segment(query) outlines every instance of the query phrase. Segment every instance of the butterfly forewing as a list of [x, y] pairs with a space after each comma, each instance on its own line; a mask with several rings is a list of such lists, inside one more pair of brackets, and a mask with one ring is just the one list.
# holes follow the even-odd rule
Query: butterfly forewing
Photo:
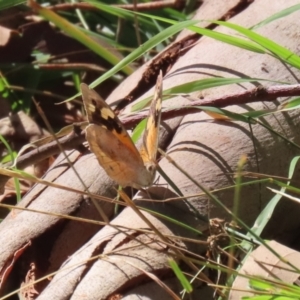
[[90, 89], [86, 84], [82, 83], [81, 88], [83, 99], [84, 104], [87, 114], [88, 120], [90, 124], [94, 124], [100, 126], [105, 129], [114, 134], [115, 137], [121, 140], [122, 143], [129, 149], [138, 157], [140, 156], [136, 148], [126, 130], [118, 118], [111, 109], [106, 103], [94, 90]]

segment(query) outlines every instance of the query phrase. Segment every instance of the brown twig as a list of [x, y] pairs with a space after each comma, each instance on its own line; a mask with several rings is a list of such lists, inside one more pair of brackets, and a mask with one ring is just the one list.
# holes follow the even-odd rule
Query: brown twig
[[[17, 169], [23, 169], [26, 167], [36, 163], [45, 159], [51, 156], [56, 155], [62, 151], [59, 149], [70, 150], [74, 149], [80, 145], [85, 141], [85, 136], [84, 131], [78, 133], [74, 129], [70, 134], [58, 139], [61, 146], [61, 148], [59, 146], [55, 140], [50, 142], [47, 144], [38, 147], [18, 157], [16, 165]], [[6, 167], [9, 166], [7, 163]]]
[[[186, 105], [176, 108], [172, 108], [162, 111], [162, 119], [165, 120], [175, 117], [196, 113], [200, 111], [198, 106], [212, 106], [221, 108], [232, 105], [240, 105], [249, 103], [258, 102], [262, 101], [267, 102], [273, 101], [280, 97], [285, 97], [300, 96], [300, 83], [295, 85], [287, 85], [273, 86], [268, 88], [260, 87], [254, 89], [232, 94], [230, 95], [225, 95], [217, 98], [213, 98], [203, 99], [195, 101], [191, 101], [190, 104]], [[130, 115], [129, 117], [122, 119], [122, 122], [126, 128], [131, 128], [138, 123], [143, 119], [147, 117], [148, 113], [144, 113], [142, 114]]]
[[28, 93], [38, 95], [46, 96], [55, 98], [61, 100], [61, 101], [66, 99], [62, 96], [51, 92], [52, 91], [44, 91], [46, 90], [40, 91], [35, 89], [25, 88], [21, 86], [11, 85], [10, 84], [8, 88], [11, 90], [17, 91], [21, 91], [25, 93]]
[[[145, 3], [140, 3], [136, 5], [136, 9], [133, 4], [123, 5], [113, 5], [113, 6], [128, 10], [143, 11], [147, 11], [160, 9], [167, 8], [176, 8], [180, 5], [180, 1], [172, 0], [166, 0], [164, 1], [160, 1]], [[53, 11], [62, 10], [78, 9], [85, 10], [98, 10], [100, 9], [88, 3], [63, 3], [65, 4], [60, 4], [47, 7]]]
[[85, 72], [85, 70], [89, 71], [90, 70], [98, 72], [102, 74], [103, 73], [107, 71], [107, 69], [100, 67], [95, 64], [83, 63], [53, 63], [45, 64], [47, 63], [43, 64], [36, 64], [40, 69], [51, 70], [80, 70], [78, 71], [84, 70]]
[[[60, 153], [60, 149], [69, 150], [74, 149], [83, 143], [85, 139], [84, 131], [79, 132], [78, 134], [76, 129], [69, 134], [59, 139], [60, 147], [55, 140], [47, 144], [40, 146], [29, 152], [24, 154], [17, 158], [16, 167], [19, 169], [23, 169], [26, 167], [39, 162], [53, 155]], [[9, 177], [0, 174], [0, 194], [4, 193], [4, 187], [9, 178]], [[9, 167], [13, 164], [8, 163], [1, 167]]]

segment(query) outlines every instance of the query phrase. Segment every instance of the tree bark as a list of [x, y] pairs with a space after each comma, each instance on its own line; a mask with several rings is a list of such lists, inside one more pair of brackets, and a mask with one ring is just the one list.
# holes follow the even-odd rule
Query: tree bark
[[[169, 267], [168, 258], [170, 249], [131, 208], [126, 208], [108, 225], [103, 227], [66, 220], [53, 216], [13, 211], [0, 226], [0, 235], [5, 249], [0, 256], [0, 267], [5, 266], [15, 252], [29, 240], [49, 241], [49, 262], [43, 274], [60, 269], [37, 299], [104, 299], [119, 294], [130, 299], [173, 299], [149, 277], [146, 272], [154, 274], [176, 291], [181, 289]], [[203, 112], [199, 112], [163, 122], [160, 144], [170, 157], [197, 182], [211, 190], [219, 189], [234, 185], [235, 179], [233, 174], [242, 155], [248, 156], [244, 171], [281, 176], [287, 176], [291, 160], [299, 151], [260, 125], [252, 125], [252, 134], [248, 124], [240, 122], [226, 122], [213, 119]], [[262, 84], [270, 87], [276, 80], [296, 85], [299, 71], [284, 64], [274, 57], [247, 51], [202, 36], [197, 43], [172, 66], [164, 77], [164, 89], [195, 80], [216, 77], [248, 77], [269, 79]], [[201, 189], [165, 158], [161, 158], [159, 165], [189, 201], [162, 201], [177, 195], [161, 175], [147, 193], [139, 192], [136, 196], [135, 205], [167, 216], [198, 230], [205, 231], [209, 229], [208, 218], [220, 218], [230, 221], [228, 213], [204, 196]], [[299, 3], [295, 1], [284, 1], [256, 0], [250, 4], [245, 2], [241, 9], [237, 10], [238, 1], [205, 1], [195, 18], [201, 20], [219, 19], [230, 15], [230, 22], [249, 27], [286, 8]], [[20, 205], [24, 207], [100, 220], [90, 200], [75, 193], [37, 186], [25, 196]], [[106, 176], [93, 155], [73, 153], [70, 158], [90, 192], [109, 197], [115, 196], [115, 186]], [[299, 11], [258, 29], [258, 33], [299, 54], [298, 39], [294, 38], [299, 35]], [[299, 207], [284, 200], [279, 204], [265, 233], [270, 238], [276, 237], [282, 241], [295, 237], [294, 232], [299, 229]], [[243, 186], [239, 207], [239, 217], [251, 226], [261, 210], [273, 195], [267, 188], [267, 184]], [[291, 111], [265, 117], [262, 121], [299, 145], [299, 111]], [[199, 235], [191, 230], [144, 211], [143, 213], [164, 236], [179, 236], [199, 240]], [[71, 168], [67, 169], [65, 162], [60, 155], [51, 171], [47, 174], [46, 179], [75, 188], [84, 189]], [[192, 95], [198, 98], [209, 98], [236, 93], [256, 87], [257, 83], [244, 83], [205, 90]], [[123, 95], [127, 95], [146, 69], [146, 64], [121, 84], [109, 97], [108, 102], [113, 104]], [[283, 99], [270, 103], [259, 102], [241, 106], [232, 106], [225, 108], [237, 113], [276, 107]], [[229, 209], [233, 209], [234, 189], [228, 189], [215, 193], [221, 202]], [[203, 253], [203, 246], [176, 238], [176, 246], [192, 252]], [[163, 103], [164, 108], [190, 103], [184, 98], [179, 96]], [[204, 288], [197, 291], [202, 299], [211, 299], [213, 290]], [[108, 216], [112, 216], [113, 204], [106, 202], [101, 202]], [[217, 27], [213, 30], [229, 34], [237, 34], [224, 27]], [[150, 194], [154, 201], [143, 201], [141, 197], [148, 198]], [[190, 32], [184, 31], [178, 38], [186, 37]], [[141, 98], [152, 94], [152, 90]], [[217, 2], [219, 10], [214, 8]]]

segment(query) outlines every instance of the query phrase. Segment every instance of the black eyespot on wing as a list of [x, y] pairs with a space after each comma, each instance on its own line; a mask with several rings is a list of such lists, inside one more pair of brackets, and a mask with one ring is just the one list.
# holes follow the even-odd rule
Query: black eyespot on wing
[[115, 131], [119, 134], [121, 134], [123, 131], [123, 127], [119, 122], [118, 118], [116, 117], [113, 118], [109, 117], [107, 119], [103, 118], [100, 114], [101, 123], [110, 131]]
[[115, 131], [118, 135], [126, 131], [121, 123], [115, 114], [102, 98], [92, 89], [89, 88], [86, 84], [82, 83], [81, 87], [83, 98], [84, 103], [88, 118], [89, 123], [104, 127], [111, 132]]

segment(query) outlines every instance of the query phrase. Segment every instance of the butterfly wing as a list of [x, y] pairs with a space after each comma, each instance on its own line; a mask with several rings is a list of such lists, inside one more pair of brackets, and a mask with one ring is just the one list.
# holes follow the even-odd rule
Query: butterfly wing
[[140, 154], [143, 160], [145, 165], [150, 164], [154, 164], [156, 160], [157, 150], [158, 146], [159, 130], [161, 118], [162, 93], [162, 70], [160, 72], [157, 79], [154, 96], [153, 100], [152, 100], [149, 112], [149, 116], [147, 122], [146, 128], [143, 137], [143, 145], [140, 151]]
[[[140, 180], [139, 177], [147, 179], [147, 174], [144, 174], [144, 165], [141, 157], [139, 153], [121, 122], [105, 102], [95, 91], [90, 89], [86, 84], [81, 84], [84, 105], [86, 110], [89, 123], [86, 129], [86, 137], [92, 151], [96, 156], [100, 164], [111, 178], [123, 186], [132, 185], [130, 186], [146, 185], [143, 180]], [[150, 180], [148, 179], [146, 183]]]

